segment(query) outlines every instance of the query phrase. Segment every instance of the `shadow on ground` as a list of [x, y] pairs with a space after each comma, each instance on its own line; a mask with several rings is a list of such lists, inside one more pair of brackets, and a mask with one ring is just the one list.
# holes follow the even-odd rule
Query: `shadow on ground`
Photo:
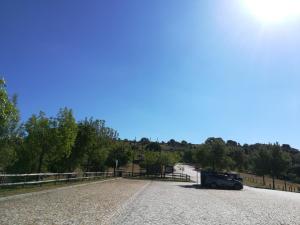
[[179, 187], [186, 188], [203, 189], [208, 189], [204, 187], [199, 184], [192, 184], [190, 185], [178, 185]]
[[223, 188], [217, 187], [219, 188], [214, 188], [204, 187], [200, 185], [202, 184], [192, 184], [190, 185], [178, 185], [178, 186], [183, 188], [192, 189], [192, 188], [195, 189], [204, 189], [219, 190], [232, 190], [239, 191], [231, 188]]

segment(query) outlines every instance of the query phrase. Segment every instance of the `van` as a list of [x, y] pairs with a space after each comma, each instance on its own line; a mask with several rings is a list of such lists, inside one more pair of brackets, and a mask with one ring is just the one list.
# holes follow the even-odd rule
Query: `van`
[[232, 189], [239, 190], [243, 189], [243, 185], [242, 180], [238, 175], [238, 174], [229, 173], [225, 173], [212, 171], [207, 171], [203, 170], [205, 171], [201, 171], [201, 184], [203, 187], [216, 188]]

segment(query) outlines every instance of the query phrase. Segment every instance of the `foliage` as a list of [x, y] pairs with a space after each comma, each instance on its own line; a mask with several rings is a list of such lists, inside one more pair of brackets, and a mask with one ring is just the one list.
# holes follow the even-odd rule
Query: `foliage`
[[162, 149], [160, 144], [156, 142], [152, 142], [148, 144], [147, 144], [145, 148], [146, 150], [159, 152], [160, 150], [161, 152], [161, 148]]
[[126, 147], [121, 143], [116, 143], [113, 147], [111, 151], [109, 152], [107, 160], [107, 165], [111, 167], [115, 167], [116, 163], [116, 160], [118, 160], [118, 167], [126, 165], [130, 158], [130, 153]]
[[256, 173], [258, 175], [263, 176], [269, 173], [271, 160], [271, 156], [269, 151], [268, 150], [265, 146], [261, 146], [258, 151], [257, 151], [253, 154], [251, 159], [252, 163], [252, 171]]
[[209, 167], [215, 170], [235, 170], [249, 172], [264, 176], [269, 175], [274, 178], [281, 177], [295, 181], [300, 181], [300, 152], [287, 144], [280, 145], [278, 143], [272, 144], [247, 144], [241, 145], [232, 139], [226, 142], [221, 138], [208, 138], [203, 144], [192, 144], [185, 141], [178, 142], [172, 139], [165, 143], [152, 142], [144, 136], [139, 142], [128, 140], [120, 140], [117, 131], [105, 125], [105, 121], [91, 118], [76, 122], [72, 110], [67, 108], [62, 108], [55, 117], [48, 117], [42, 112], [36, 115], [32, 115], [24, 124], [19, 124], [19, 111], [16, 104], [16, 97], [9, 98], [4, 80], [0, 80], [0, 171], [20, 173], [33, 172], [67, 172], [76, 170], [91, 171], [102, 171], [115, 165], [115, 161], [118, 160], [118, 166], [122, 166], [135, 159], [139, 161], [141, 166], [150, 171], [162, 172], [163, 167], [173, 165], [180, 161], [197, 164], [203, 168]]
[[47, 171], [47, 168], [45, 164], [46, 159], [51, 157], [52, 152], [54, 152], [56, 146], [56, 142], [57, 130], [55, 129], [56, 123], [54, 119], [46, 117], [45, 113], [41, 112], [37, 115], [32, 115], [28, 120], [25, 125], [25, 130], [27, 134], [25, 138], [25, 146], [24, 150], [25, 150], [24, 154], [26, 154], [29, 161], [27, 162], [28, 166], [28, 172], [38, 172]]
[[0, 79], [0, 171], [5, 170], [10, 166], [16, 161], [16, 147], [15, 142], [18, 138], [19, 132], [18, 128], [19, 122], [19, 112], [16, 106], [17, 102], [17, 98], [15, 95], [11, 100], [8, 96], [4, 79]]
[[78, 131], [74, 146], [72, 152], [68, 161], [70, 170], [73, 170], [78, 167], [82, 167], [82, 169], [89, 171], [93, 170], [97, 171], [105, 169], [105, 162], [107, 158], [109, 149], [114, 140], [117, 139], [118, 135], [117, 132], [112, 129], [105, 126], [105, 121], [101, 120], [94, 120], [93, 118], [87, 119], [78, 123]]

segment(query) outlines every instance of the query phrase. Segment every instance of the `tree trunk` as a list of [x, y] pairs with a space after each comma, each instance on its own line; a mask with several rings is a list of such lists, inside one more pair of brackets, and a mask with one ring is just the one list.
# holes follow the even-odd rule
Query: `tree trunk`
[[265, 175], [262, 176], [263, 180], [263, 185], [265, 185]]
[[275, 191], [275, 178], [273, 173], [272, 176], [273, 188]]
[[41, 154], [40, 153], [38, 168], [37, 173], [41, 173], [41, 170], [44, 156], [45, 152], [43, 150]]
[[[38, 170], [38, 171], [36, 172], [41, 173], [42, 165], [45, 153], [43, 150], [42, 152], [39, 159]], [[41, 176], [39, 174], [38, 178], [39, 182], [41, 180]]]
[[284, 176], [284, 180], [285, 192], [287, 190], [286, 177], [287, 176]]

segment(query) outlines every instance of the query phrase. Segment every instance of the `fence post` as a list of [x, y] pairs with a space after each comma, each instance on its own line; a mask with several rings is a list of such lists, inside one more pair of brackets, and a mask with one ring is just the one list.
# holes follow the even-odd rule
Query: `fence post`
[[23, 189], [25, 187], [26, 179], [26, 174], [24, 177]]

